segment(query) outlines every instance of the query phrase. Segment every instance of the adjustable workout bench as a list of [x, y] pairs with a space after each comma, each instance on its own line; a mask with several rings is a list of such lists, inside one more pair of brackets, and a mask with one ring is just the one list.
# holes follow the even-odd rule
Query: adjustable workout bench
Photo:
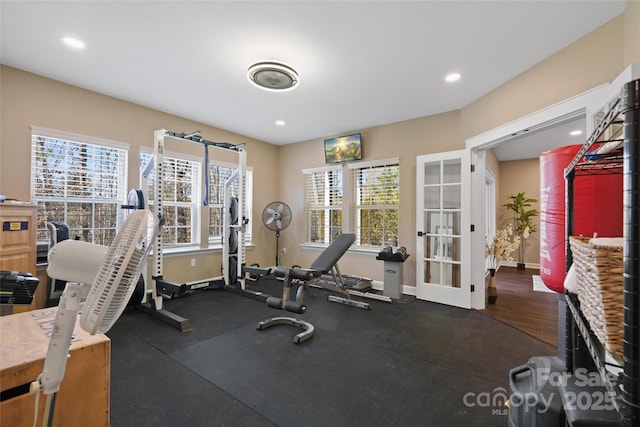
[[[307, 307], [303, 304], [304, 288], [304, 283], [320, 276], [320, 271], [299, 268], [277, 267], [272, 271], [276, 277], [284, 277], [283, 292], [283, 298], [269, 297], [265, 300], [268, 307], [284, 310], [298, 314], [297, 318], [285, 317], [275, 317], [259, 322], [257, 329], [261, 330], [277, 324], [284, 324], [298, 327], [304, 330], [295, 336], [293, 342], [298, 344], [313, 337], [314, 331], [314, 326], [302, 319], [302, 315], [306, 312]], [[293, 285], [298, 285], [295, 302], [289, 299], [290, 292]]]
[[[308, 285], [330, 290], [344, 295], [344, 297], [330, 295], [326, 298], [330, 301], [365, 309], [371, 308], [368, 303], [351, 299], [351, 295], [371, 298], [391, 303], [391, 298], [374, 294], [347, 289], [337, 263], [355, 241], [355, 234], [341, 234], [320, 255], [311, 265], [309, 269], [282, 267], [274, 267], [273, 272], [276, 277], [284, 277], [283, 294], [282, 298], [271, 297], [267, 298], [266, 303], [270, 307], [284, 310], [298, 314], [297, 318], [283, 317], [276, 317], [259, 322], [257, 329], [261, 330], [276, 324], [288, 324], [305, 330], [294, 337], [294, 343], [299, 343], [309, 339], [313, 336], [314, 326], [302, 320], [302, 315], [306, 311], [306, 307], [303, 303], [304, 286]], [[293, 285], [298, 285], [295, 302], [289, 300], [290, 292]], [[321, 275], [330, 273], [336, 283], [330, 283], [322, 280]]]
[[368, 303], [351, 299], [351, 295], [368, 296], [371, 294], [353, 291], [346, 288], [343, 277], [337, 263], [355, 241], [355, 234], [339, 234], [331, 245], [326, 248], [310, 266], [310, 270], [314, 270], [319, 271], [323, 274], [331, 274], [336, 284], [323, 281], [319, 277], [315, 277], [307, 283], [308, 285], [318, 287], [336, 292], [345, 296], [343, 297], [331, 295], [326, 298], [330, 301], [365, 309], [371, 308]]
[[[304, 329], [305, 330], [294, 337], [293, 342], [298, 344], [313, 337], [314, 328], [311, 324], [301, 319], [307, 308], [302, 301], [304, 294], [304, 286], [309, 285], [341, 293], [344, 297], [330, 295], [326, 298], [330, 301], [370, 310], [371, 306], [365, 302], [351, 300], [351, 293], [361, 296], [369, 296], [370, 294], [354, 291], [347, 289], [338, 265], [338, 261], [347, 251], [356, 239], [356, 234], [341, 234], [328, 246], [312, 264], [310, 268], [290, 267], [274, 267], [273, 274], [277, 277], [284, 277], [284, 284], [282, 292], [282, 298], [269, 297], [266, 302], [269, 307], [288, 311], [299, 314], [295, 319], [291, 317], [275, 317], [259, 322], [257, 329], [261, 330], [274, 325], [289, 325]], [[298, 285], [295, 302], [288, 299], [293, 285]], [[332, 274], [335, 284], [321, 280], [322, 274]]]

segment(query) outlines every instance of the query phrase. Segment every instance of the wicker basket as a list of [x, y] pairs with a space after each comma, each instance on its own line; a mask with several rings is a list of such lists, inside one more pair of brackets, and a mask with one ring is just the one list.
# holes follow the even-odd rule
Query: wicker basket
[[595, 335], [611, 354], [620, 357], [623, 353], [623, 320], [623, 246], [594, 244], [590, 242], [589, 238], [570, 236], [570, 242], [577, 278], [577, 291], [581, 310]]

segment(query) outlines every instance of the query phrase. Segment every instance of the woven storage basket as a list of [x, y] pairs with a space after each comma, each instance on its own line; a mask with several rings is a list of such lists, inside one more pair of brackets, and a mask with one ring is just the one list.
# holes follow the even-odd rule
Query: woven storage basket
[[623, 245], [592, 244], [589, 238], [570, 236], [570, 242], [577, 279], [577, 292], [580, 303], [580, 308], [595, 335], [604, 346], [614, 355], [619, 356], [623, 355], [623, 314]]

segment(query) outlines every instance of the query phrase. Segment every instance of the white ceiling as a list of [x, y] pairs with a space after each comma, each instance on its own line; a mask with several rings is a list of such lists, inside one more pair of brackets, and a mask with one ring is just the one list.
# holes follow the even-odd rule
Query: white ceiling
[[[330, 1], [204, 1], [125, 1], [117, 2], [95, 1], [1, 1], [1, 63], [277, 145], [337, 135], [373, 126], [460, 109], [580, 38], [624, 11], [624, 0], [592, 1]], [[276, 93], [252, 86], [245, 75], [250, 64], [266, 58], [285, 62], [297, 70], [301, 81], [293, 91]], [[77, 52], [60, 43], [63, 36], [77, 36], [87, 47]], [[453, 85], [444, 81], [446, 73], [460, 72], [463, 78]], [[286, 121], [286, 126], [275, 126], [277, 119]], [[216, 135], [204, 135], [205, 139], [216, 140]], [[197, 129], [174, 129], [187, 132]]]
[[[586, 116], [572, 119], [556, 123], [551, 126], [532, 131], [524, 130], [519, 134], [492, 148], [499, 161], [506, 161], [539, 158], [540, 154], [544, 152], [552, 149], [569, 145], [582, 144], [590, 136], [586, 134]], [[574, 131], [581, 131], [582, 133], [578, 135], [570, 135]]]

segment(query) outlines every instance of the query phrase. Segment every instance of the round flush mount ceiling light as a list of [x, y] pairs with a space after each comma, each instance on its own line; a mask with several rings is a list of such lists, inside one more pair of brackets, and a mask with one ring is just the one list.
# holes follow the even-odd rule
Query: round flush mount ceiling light
[[298, 73], [292, 68], [282, 63], [271, 61], [261, 61], [250, 66], [248, 70], [248, 79], [254, 84], [262, 88], [275, 91], [283, 91], [292, 89], [298, 84], [299, 80]]

